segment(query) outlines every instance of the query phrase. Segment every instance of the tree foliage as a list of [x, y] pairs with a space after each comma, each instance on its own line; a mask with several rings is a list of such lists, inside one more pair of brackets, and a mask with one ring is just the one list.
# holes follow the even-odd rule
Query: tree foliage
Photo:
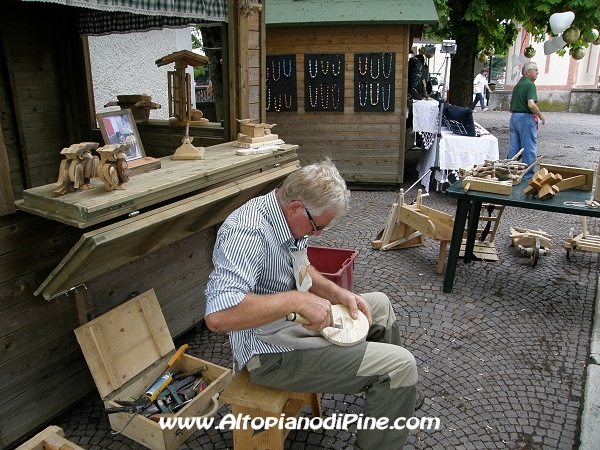
[[[454, 39], [457, 45], [457, 51], [453, 58], [451, 69], [449, 96], [450, 103], [463, 106], [471, 106], [472, 92], [472, 80], [476, 56], [481, 50], [493, 48], [497, 54], [504, 54], [513, 43], [517, 35], [517, 24], [521, 24], [525, 30], [532, 34], [537, 42], [546, 41], [552, 34], [549, 25], [549, 19], [551, 15], [558, 12], [571, 11], [575, 13], [575, 19], [572, 25], [582, 30], [600, 27], [600, 3], [596, 0], [441, 0], [434, 0], [440, 19], [439, 26], [427, 26], [425, 32], [428, 37], [439, 40]], [[581, 39], [569, 45], [573, 48], [579, 46], [586, 47], [590, 45]]]

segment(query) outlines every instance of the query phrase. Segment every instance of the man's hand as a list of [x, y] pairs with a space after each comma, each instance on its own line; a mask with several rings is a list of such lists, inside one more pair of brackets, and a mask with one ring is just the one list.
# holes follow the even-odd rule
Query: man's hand
[[311, 322], [308, 324], [303, 325], [306, 329], [314, 331], [320, 331], [327, 327], [334, 326], [334, 322], [331, 307], [332, 305], [329, 301], [318, 296], [307, 292], [308, 293], [302, 293], [304, 306], [297, 311], [296, 312]]
[[338, 293], [336, 300], [331, 303], [337, 303], [345, 305], [349, 310], [351, 317], [355, 319], [358, 318], [358, 312], [359, 310], [364, 313], [368, 320], [370, 325], [372, 324], [371, 311], [369, 306], [367, 302], [361, 297], [346, 289], [340, 288], [339, 295]]

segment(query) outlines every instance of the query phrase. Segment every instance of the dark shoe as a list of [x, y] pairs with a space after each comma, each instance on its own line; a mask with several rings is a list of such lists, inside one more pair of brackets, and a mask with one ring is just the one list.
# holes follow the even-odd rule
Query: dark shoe
[[422, 406], [424, 402], [425, 398], [425, 396], [422, 390], [418, 389], [417, 388], [417, 393], [415, 403], [415, 411], [419, 410]]

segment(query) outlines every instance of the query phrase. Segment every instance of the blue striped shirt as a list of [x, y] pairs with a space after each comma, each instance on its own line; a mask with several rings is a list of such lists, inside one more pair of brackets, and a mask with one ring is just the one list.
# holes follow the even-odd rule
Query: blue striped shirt
[[[307, 248], [307, 236], [296, 240], [291, 232], [275, 195], [275, 190], [268, 194], [252, 199], [232, 213], [226, 220], [218, 231], [213, 252], [214, 269], [210, 276], [206, 291], [206, 315], [238, 305], [248, 293], [263, 295], [279, 293], [296, 289], [290, 252]], [[261, 333], [260, 327], [232, 332], [229, 337], [234, 357], [241, 369], [249, 359], [256, 354], [285, 352], [291, 349], [274, 345], [261, 341], [256, 336]]]

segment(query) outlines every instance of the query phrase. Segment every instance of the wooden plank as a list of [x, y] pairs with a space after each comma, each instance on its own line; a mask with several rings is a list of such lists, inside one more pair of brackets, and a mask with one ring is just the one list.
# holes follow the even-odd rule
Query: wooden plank
[[567, 190], [573, 188], [580, 187], [584, 185], [586, 181], [586, 175], [579, 175], [567, 178], [566, 178], [554, 185], [561, 191]]
[[[31, 185], [28, 168], [27, 153], [21, 120], [19, 106], [19, 99], [17, 89], [16, 91], [17, 84], [14, 77], [14, 68], [9, 58], [6, 59], [7, 70], [9, 75], [6, 81], [7, 85], [6, 86], [7, 91], [10, 91], [10, 95], [12, 100], [11, 107], [13, 115], [16, 119], [16, 123], [13, 123], [17, 138], [23, 165], [24, 185]], [[3, 44], [5, 56], [11, 54], [8, 40], [8, 35], [5, 30], [6, 24], [12, 22], [7, 15], [3, 14], [0, 18], [0, 40]]]
[[27, 273], [43, 269], [49, 267], [54, 267], [77, 241], [79, 233], [60, 236], [52, 239], [48, 239], [37, 245], [25, 247], [11, 254], [6, 255], [0, 259], [0, 283], [4, 283], [10, 280], [15, 280]]
[[244, 119], [251, 118], [248, 108], [249, 101], [248, 82], [247, 76], [250, 65], [249, 60], [250, 56], [249, 43], [249, 31], [248, 16], [245, 14], [238, 14], [238, 18], [237, 22], [238, 28], [237, 32], [238, 34], [237, 46], [236, 50], [238, 62], [237, 66], [239, 71], [238, 90], [238, 119]]
[[436, 230], [433, 222], [428, 217], [409, 205], [401, 205], [400, 210], [399, 217], [401, 221], [428, 237], [433, 238]]
[[14, 213], [16, 211], [15, 202], [10, 174], [6, 149], [4, 142], [2, 130], [0, 130], [0, 216]]
[[136, 303], [143, 314], [144, 322], [145, 326], [149, 331], [157, 351], [161, 358], [169, 353], [174, 347], [168, 327], [162, 327], [162, 323], [164, 317], [157, 299], [153, 290], [149, 290], [149, 294], [145, 295], [146, 293], [142, 294], [136, 298]]
[[[78, 359], [81, 364], [77, 364], [77, 361], [65, 361], [54, 366], [54, 370], [44, 378], [39, 375], [40, 379], [29, 385], [25, 392], [21, 392], [21, 396], [5, 407], [5, 414], [0, 415], [0, 422], [3, 432], [0, 438], [0, 445], [4, 445], [14, 443], [21, 439], [34, 429], [47, 423], [59, 413], [91, 393], [95, 388], [83, 359], [80, 355]], [[23, 385], [10, 386], [13, 391], [19, 392], [23, 389]], [[64, 380], [74, 381], [69, 383]]]
[[75, 330], [75, 334], [80, 345], [101, 397], [104, 398], [153, 363], [164, 356], [163, 352], [166, 347], [171, 351], [175, 348], [167, 326], [158, 304], [154, 291], [150, 290], [134, 299], [107, 312], [101, 316]]
[[[79, 324], [78, 320], [72, 312], [73, 307], [67, 304], [67, 308], [59, 308], [55, 305], [45, 308], [42, 304], [34, 318], [28, 317], [21, 322], [18, 315], [13, 316], [11, 329], [3, 328], [3, 336], [0, 336], [0, 360], [5, 361], [15, 358], [43, 344], [54, 335], [64, 332], [58, 328], [56, 324], [60, 323], [62, 328], [70, 330], [76, 328]], [[44, 309], [48, 312], [44, 315]], [[47, 304], [46, 300], [42, 300]]]
[[[24, 401], [37, 392], [26, 392], [22, 387], [31, 384], [35, 386], [35, 380], [40, 380], [62, 370], [61, 364], [68, 359], [80, 358], [80, 351], [76, 352], [77, 348], [74, 337], [71, 332], [67, 337], [62, 330], [58, 330], [40, 346], [23, 353], [14, 358], [0, 362], [0, 374], [1, 386], [0, 393], [6, 401], [12, 401], [20, 398]], [[22, 386], [17, 392], [12, 392], [9, 386]], [[0, 411], [0, 417], [5, 413], [5, 408]]]
[[23, 444], [16, 448], [16, 450], [44, 450], [44, 445], [43, 441], [51, 435], [56, 435], [64, 438], [64, 431], [59, 427], [54, 425], [48, 427], [40, 432]]

